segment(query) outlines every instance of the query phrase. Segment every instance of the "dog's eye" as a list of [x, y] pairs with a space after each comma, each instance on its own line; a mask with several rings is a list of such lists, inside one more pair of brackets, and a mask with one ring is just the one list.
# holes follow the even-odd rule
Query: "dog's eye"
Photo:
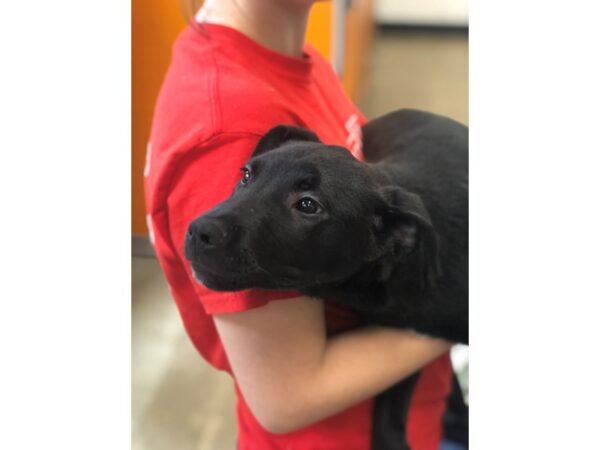
[[246, 185], [250, 179], [251, 175], [250, 170], [246, 167], [242, 167], [241, 169], [243, 173], [242, 177], [240, 181], [240, 182], [242, 185]]
[[316, 214], [322, 211], [322, 207], [317, 201], [313, 199], [308, 197], [304, 197], [299, 201], [295, 204], [295, 208], [299, 211], [306, 214]]

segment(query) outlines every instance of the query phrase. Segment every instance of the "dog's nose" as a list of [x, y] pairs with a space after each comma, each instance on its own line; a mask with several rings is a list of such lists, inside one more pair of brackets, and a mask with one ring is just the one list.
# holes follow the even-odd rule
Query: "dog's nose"
[[186, 255], [189, 259], [193, 259], [197, 252], [218, 248], [223, 246], [229, 240], [230, 235], [224, 222], [216, 219], [203, 219], [194, 220], [188, 228], [185, 241], [185, 251]]
[[207, 248], [220, 246], [226, 242], [228, 235], [225, 224], [219, 222], [214, 220], [206, 221], [198, 221], [191, 224], [188, 230], [188, 238], [197, 240], [197, 244]]

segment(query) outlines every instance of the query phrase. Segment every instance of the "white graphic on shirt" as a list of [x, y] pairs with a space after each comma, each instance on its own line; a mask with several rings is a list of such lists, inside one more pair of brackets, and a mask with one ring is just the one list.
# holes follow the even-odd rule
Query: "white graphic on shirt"
[[146, 177], [148, 176], [150, 170], [151, 158], [151, 142], [148, 142], [147, 145], [146, 152], [146, 156], [144, 170], [143, 174], [145, 178]]
[[346, 143], [354, 157], [361, 159], [363, 158], [362, 149], [362, 132], [358, 117], [356, 114], [352, 114], [347, 121], [345, 125], [348, 135]]
[[149, 233], [149, 238], [150, 242], [154, 247], [155, 239], [154, 231], [153, 227], [152, 218], [150, 214], [146, 214], [146, 221]]

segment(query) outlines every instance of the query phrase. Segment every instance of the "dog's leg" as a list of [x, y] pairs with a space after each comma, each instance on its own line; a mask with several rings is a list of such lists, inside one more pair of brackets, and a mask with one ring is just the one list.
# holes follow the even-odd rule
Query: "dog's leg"
[[420, 373], [419, 371], [401, 382], [397, 384], [375, 397], [374, 401], [373, 420], [373, 427], [371, 437], [371, 450], [411, 450], [407, 441], [406, 428], [408, 413], [413, 392]]

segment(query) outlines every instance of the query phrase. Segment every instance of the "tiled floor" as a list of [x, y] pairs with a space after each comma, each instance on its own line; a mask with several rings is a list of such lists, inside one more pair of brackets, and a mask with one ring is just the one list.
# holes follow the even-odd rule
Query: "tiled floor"
[[[201, 359], [187, 339], [164, 278], [156, 261], [149, 258], [133, 258], [132, 266], [132, 342], [133, 349], [132, 368], [132, 425], [133, 429], [132, 446], [133, 450], [234, 450], [236, 432], [232, 383], [227, 375], [215, 371]], [[415, 107], [447, 115], [465, 123], [468, 119], [467, 107], [468, 71], [467, 66], [468, 50], [467, 37], [462, 34], [423, 34], [409, 33], [380, 35], [375, 39], [369, 69], [369, 78], [359, 105], [366, 115], [371, 118], [400, 107]]]
[[133, 342], [132, 373], [132, 399], [133, 403], [132, 430], [133, 450], [205, 450], [234, 449], [236, 432], [234, 407], [235, 402], [232, 384], [228, 376], [213, 369], [198, 355], [185, 334], [174, 303], [170, 298], [167, 285], [156, 259], [148, 258], [133, 258], [132, 269], [133, 310], [132, 337]]

